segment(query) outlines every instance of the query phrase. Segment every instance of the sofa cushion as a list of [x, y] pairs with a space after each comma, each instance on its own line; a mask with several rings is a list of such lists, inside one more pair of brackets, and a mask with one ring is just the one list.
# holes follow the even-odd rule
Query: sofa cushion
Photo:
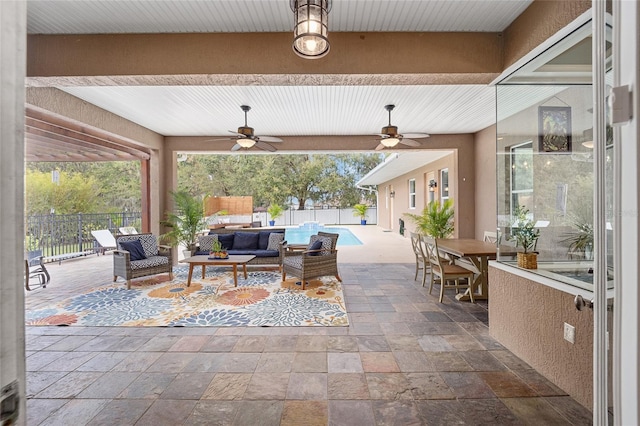
[[236, 232], [234, 238], [233, 245], [232, 249], [237, 250], [257, 250], [258, 248], [259, 234], [256, 232]]
[[134, 240], [132, 241], [124, 241], [120, 242], [122, 249], [128, 251], [130, 255], [130, 261], [136, 261], [146, 259], [147, 257], [144, 252], [141, 242], [138, 240]]
[[254, 255], [257, 257], [279, 257], [279, 251], [271, 250], [258, 250], [260, 249], [252, 250], [240, 250], [232, 249], [228, 251], [228, 255]]
[[281, 242], [284, 241], [284, 233], [271, 233], [269, 237], [269, 241], [266, 250], [274, 250], [278, 251]]
[[207, 255], [212, 249], [213, 242], [218, 240], [218, 235], [216, 234], [211, 234], [213, 235], [198, 236], [198, 244], [199, 248], [198, 252], [203, 252]]
[[220, 241], [223, 247], [228, 250], [232, 248], [234, 243], [234, 233], [229, 233], [231, 234], [217, 234], [218, 236], [218, 241]]
[[282, 234], [284, 237], [284, 230], [279, 230], [277, 231], [260, 231], [259, 234], [259, 238], [258, 249], [265, 250], [268, 248], [269, 241], [270, 235], [275, 234]]
[[268, 257], [278, 257], [279, 255], [279, 251], [277, 250], [255, 250], [252, 254], [259, 258]]
[[127, 235], [119, 236], [117, 239], [118, 248], [123, 250], [122, 242], [133, 241], [139, 241], [143, 248], [146, 257], [148, 258], [154, 256], [158, 254], [158, 247], [157, 238], [152, 234], [138, 234], [136, 235]]

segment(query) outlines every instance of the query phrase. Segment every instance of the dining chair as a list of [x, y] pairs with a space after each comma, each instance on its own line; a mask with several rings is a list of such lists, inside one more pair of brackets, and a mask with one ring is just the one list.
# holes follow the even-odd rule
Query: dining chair
[[410, 232], [410, 237], [413, 251], [415, 256], [416, 266], [414, 281], [417, 280], [418, 272], [422, 269], [422, 286], [424, 287], [426, 279], [427, 272], [428, 268], [430, 271], [430, 264], [426, 255], [426, 251], [423, 243], [420, 234], [412, 232]]
[[[440, 285], [439, 303], [443, 303], [444, 291], [445, 287], [454, 287], [459, 294], [459, 288], [468, 288], [471, 302], [474, 303], [473, 290], [474, 273], [464, 267], [450, 263], [439, 254], [437, 239], [430, 236], [422, 236], [426, 249], [426, 253], [431, 266], [431, 281], [429, 290], [429, 294], [431, 294], [436, 277], [439, 279]], [[466, 286], [460, 283], [460, 279], [466, 279]], [[454, 281], [453, 285], [448, 284], [449, 281]]]
[[498, 240], [498, 235], [497, 231], [484, 231], [484, 234], [483, 241], [492, 243], [497, 244]]

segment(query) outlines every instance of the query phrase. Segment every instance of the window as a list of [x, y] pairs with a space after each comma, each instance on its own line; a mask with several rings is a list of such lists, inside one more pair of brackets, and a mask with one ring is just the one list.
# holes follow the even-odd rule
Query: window
[[533, 211], [533, 148], [532, 141], [528, 141], [511, 147], [510, 164], [511, 173], [510, 186], [511, 198], [510, 196], [511, 203], [510, 210], [512, 214], [518, 206], [525, 206], [528, 210]]
[[409, 208], [414, 209], [416, 208], [416, 188], [415, 179], [410, 179], [409, 182]]
[[440, 187], [441, 195], [440, 193], [441, 203], [444, 203], [448, 198], [449, 200], [449, 195], [448, 168], [447, 168], [440, 170]]

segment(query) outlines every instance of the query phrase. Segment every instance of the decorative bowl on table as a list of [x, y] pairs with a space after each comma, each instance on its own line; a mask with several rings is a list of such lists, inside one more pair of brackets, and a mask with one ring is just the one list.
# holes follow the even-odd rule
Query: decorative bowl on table
[[212, 259], [228, 259], [229, 257], [228, 253], [225, 251], [221, 251], [219, 252], [210, 252], [210, 254], [209, 258]]

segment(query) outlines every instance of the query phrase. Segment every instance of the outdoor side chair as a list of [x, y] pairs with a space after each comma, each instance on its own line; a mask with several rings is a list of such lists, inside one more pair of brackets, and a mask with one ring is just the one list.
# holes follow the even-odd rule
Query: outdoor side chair
[[[169, 278], [173, 280], [171, 247], [162, 245], [158, 245], [157, 237], [151, 234], [120, 235], [116, 240], [117, 248], [113, 253], [114, 265], [114, 282], [120, 277], [125, 278], [127, 282], [127, 289], [131, 289], [131, 279], [164, 273], [169, 273]], [[140, 242], [143, 252], [142, 258], [136, 260], [135, 252], [129, 251], [124, 248], [125, 243], [132, 243], [136, 241]]]
[[[308, 279], [334, 275], [338, 281], [342, 281], [339, 275], [337, 264], [337, 251], [335, 248], [339, 234], [327, 233], [322, 232], [323, 235], [315, 235], [311, 236], [309, 245], [307, 249], [303, 251], [294, 251], [282, 250], [282, 281], [286, 280], [287, 274], [300, 278], [302, 283], [302, 289], [304, 290]], [[316, 241], [320, 241], [321, 246], [317, 249], [309, 249]]]

